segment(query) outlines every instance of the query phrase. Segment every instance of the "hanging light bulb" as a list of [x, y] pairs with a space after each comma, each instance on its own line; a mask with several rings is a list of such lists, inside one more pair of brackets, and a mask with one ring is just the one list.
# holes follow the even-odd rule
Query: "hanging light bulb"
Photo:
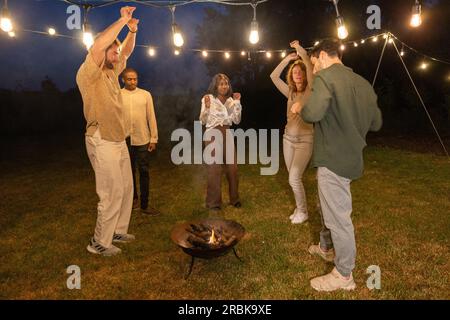
[[272, 56], [271, 52], [267, 51], [269, 52], [266, 52], [266, 57], [270, 59]]
[[338, 38], [340, 39], [344, 39], [348, 37], [348, 32], [343, 20], [342, 16], [338, 16], [336, 19], [337, 29]]
[[361, 44], [364, 44], [365, 43], [365, 39], [362, 39], [361, 42]]
[[56, 30], [53, 28], [49, 28], [48, 31], [49, 35], [53, 35], [52, 36], [56, 34]]
[[225, 52], [224, 55], [226, 59], [229, 59], [231, 56], [229, 52]]
[[11, 20], [9, 11], [7, 5], [7, 0], [5, 0], [4, 5], [1, 11], [0, 18], [0, 27], [3, 31], [8, 33], [12, 31], [13, 29], [12, 21]]
[[378, 37], [377, 36], [372, 39], [373, 42], [377, 42], [378, 41]]
[[401, 56], [404, 56], [405, 53], [404, 50], [401, 50], [400, 53]]
[[246, 52], [245, 51], [241, 51], [241, 56], [245, 56], [246, 54]]
[[94, 42], [94, 39], [92, 34], [90, 25], [88, 23], [84, 23], [83, 26], [83, 42], [87, 49], [88, 51]]
[[256, 8], [257, 4], [253, 3], [252, 5], [254, 12], [253, 20], [252, 20], [250, 29], [249, 42], [252, 44], [257, 44], [259, 41], [259, 28], [258, 23], [256, 19]]
[[421, 15], [421, 6], [418, 0], [416, 0], [414, 5], [412, 8], [412, 14], [410, 22], [410, 24], [412, 27], [416, 27], [420, 26], [422, 22]]
[[342, 51], [344, 51], [346, 47], [345, 46], [344, 44], [341, 44], [340, 49]]
[[175, 22], [175, 6], [170, 6], [169, 8], [171, 12], [172, 16], [172, 28], [173, 42], [176, 47], [182, 47], [184, 44], [184, 40], [182, 35], [181, 30]]
[[177, 49], [174, 50], [174, 55], [176, 56], [180, 55], [180, 51]]
[[206, 58], [207, 56], [208, 58], [208, 52], [205, 50], [202, 51], [202, 56]]
[[150, 47], [148, 51], [149, 56], [154, 57], [156, 54], [156, 50], [152, 47]]
[[9, 33], [8, 31], [8, 36], [12, 38], [15, 37], [15, 32], [14, 31], [10, 31]]
[[387, 39], [388, 38], [388, 34], [386, 33], [384, 34], [383, 35], [383, 39]]
[[283, 51], [281, 54], [281, 58], [285, 58], [286, 56], [286, 51]]
[[356, 42], [354, 42], [354, 47], [358, 47], [358, 43]]
[[340, 14], [338, 8], [338, 1], [340, 0], [332, 0], [333, 3], [335, 7], [336, 12], [336, 16], [337, 34], [339, 39], [344, 39], [348, 37], [348, 31], [344, 23], [344, 19], [343, 18]]
[[173, 42], [176, 47], [182, 47], [184, 43], [184, 40], [179, 28], [176, 24], [173, 24], [172, 26], [173, 38]]
[[424, 70], [427, 69], [428, 65], [426, 62], [422, 62], [420, 66], [420, 69]]
[[318, 41], [317, 40], [314, 44], [314, 46], [316, 46], [321, 42]]
[[256, 44], [259, 42], [259, 38], [258, 23], [255, 19], [251, 24], [251, 30], [249, 38], [249, 42], [252, 44]]
[[392, 44], [394, 41], [392, 37], [390, 37], [388, 41], [388, 43]]

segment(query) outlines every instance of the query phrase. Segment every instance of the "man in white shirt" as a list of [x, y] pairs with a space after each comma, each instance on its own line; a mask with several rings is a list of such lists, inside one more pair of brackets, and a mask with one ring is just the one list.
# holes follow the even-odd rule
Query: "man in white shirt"
[[[159, 211], [149, 206], [149, 152], [155, 151], [158, 140], [157, 126], [152, 97], [150, 92], [137, 87], [138, 81], [138, 76], [137, 71], [131, 68], [126, 68], [122, 74], [122, 81], [125, 87], [121, 89], [124, 108], [124, 119], [127, 136], [127, 143], [130, 155], [134, 187], [134, 195], [133, 208], [137, 209], [139, 205], [142, 213], [154, 216], [159, 214]], [[140, 204], [137, 190], [136, 177], [136, 165], [139, 171], [140, 197]]]

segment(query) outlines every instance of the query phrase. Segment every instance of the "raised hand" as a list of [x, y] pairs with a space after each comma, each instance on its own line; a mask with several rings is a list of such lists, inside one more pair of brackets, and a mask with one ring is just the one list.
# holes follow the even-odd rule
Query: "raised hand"
[[138, 28], [137, 26], [139, 22], [139, 19], [133, 18], [131, 18], [127, 24], [128, 27], [130, 31], [135, 32], [136, 32]]
[[301, 56], [307, 55], [307, 53], [305, 49], [301, 46], [298, 40], [295, 40], [290, 43], [290, 46], [295, 49], [298, 55]]
[[205, 95], [204, 98], [205, 107], [208, 108], [210, 108], [210, 104], [211, 104], [210, 100], [210, 96], [209, 95]]
[[241, 98], [241, 94], [236, 92], [237, 93], [233, 93], [233, 100], [240, 100]]
[[125, 6], [120, 9], [121, 18], [122, 18], [126, 19], [127, 23], [129, 22], [132, 17], [132, 15], [136, 7]]

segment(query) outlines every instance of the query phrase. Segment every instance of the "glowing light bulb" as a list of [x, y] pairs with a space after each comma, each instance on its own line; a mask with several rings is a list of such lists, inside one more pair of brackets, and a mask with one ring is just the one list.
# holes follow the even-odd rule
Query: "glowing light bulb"
[[49, 28], [48, 31], [49, 35], [55, 35], [56, 34], [56, 30], [53, 28]]
[[358, 43], [356, 42], [354, 42], [354, 47], [358, 47]]
[[181, 47], [184, 45], [184, 41], [183, 37], [179, 28], [176, 24], [174, 24], [172, 25], [173, 37], [173, 42], [176, 47]]
[[321, 42], [318, 41], [317, 40], [314, 44], [314, 46], [316, 46]]
[[251, 31], [249, 37], [249, 42], [252, 44], [256, 44], [259, 42], [259, 38], [258, 23], [256, 20], [253, 20], [251, 24]]
[[10, 31], [9, 33], [8, 31], [8, 36], [12, 38], [15, 37], [15, 32], [14, 31]]
[[0, 21], [0, 25], [2, 30], [5, 32], [11, 32], [13, 28], [12, 24], [11, 19], [3, 17], [2, 17]]
[[179, 54], [180, 56], [180, 51], [177, 49], [174, 50], [174, 55], [178, 56]]
[[337, 28], [337, 32], [339, 40], [340, 39], [344, 39], [348, 37], [348, 31], [344, 23], [344, 21], [342, 17], [340, 16], [338, 16], [336, 20]]
[[241, 51], [241, 56], [245, 56], [246, 54], [246, 52], [245, 51]]
[[283, 51], [281, 54], [281, 58], [285, 58], [286, 56], [286, 51]]
[[8, 7], [7, 9], [6, 4], [2, 9], [0, 15], [0, 27], [3, 31], [8, 33], [12, 31], [13, 31], [13, 27], [9, 12]]
[[202, 56], [206, 58], [208, 56], [208, 52], [205, 50], [202, 51]]
[[266, 52], [266, 57], [270, 59], [272, 56], [271, 52]]
[[400, 55], [403, 56], [404, 56], [405, 53], [404, 50], [401, 50]]
[[154, 57], [156, 54], [156, 50], [154, 48], [150, 47], [148, 51], [149, 56]]
[[361, 44], [364, 44], [365, 42], [365, 40], [363, 38], [361, 41]]
[[413, 27], [417, 27], [421, 25], [422, 24], [421, 13], [421, 6], [417, 0], [414, 6], [412, 8], [412, 14], [410, 22], [410, 25]]
[[225, 52], [224, 56], [225, 56], [226, 59], [229, 59], [231, 56], [229, 52]]
[[378, 37], [374, 37], [372, 40], [373, 42], [377, 42], [378, 41]]
[[420, 69], [424, 70], [427, 69], [428, 65], [427, 63], [423, 62], [422, 62], [420, 66]]
[[344, 44], [341, 44], [340, 49], [342, 51], [344, 51], [346, 47], [345, 46]]
[[94, 38], [92, 34], [91, 29], [89, 24], [85, 23], [83, 26], [83, 42], [87, 49], [88, 51], [94, 42]]

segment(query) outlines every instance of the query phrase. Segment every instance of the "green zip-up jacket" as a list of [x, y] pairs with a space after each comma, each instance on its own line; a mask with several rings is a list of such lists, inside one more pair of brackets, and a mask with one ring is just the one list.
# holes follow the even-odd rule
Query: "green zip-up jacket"
[[314, 123], [314, 146], [312, 160], [312, 167], [325, 167], [340, 176], [353, 180], [362, 176], [363, 170], [363, 150], [366, 145], [366, 135], [368, 131], [378, 131], [382, 125], [381, 112], [377, 105], [377, 97], [369, 82], [342, 64], [336, 63], [327, 68], [320, 71], [316, 74], [312, 87], [312, 92], [307, 102], [301, 111], [301, 115], [305, 122]]

